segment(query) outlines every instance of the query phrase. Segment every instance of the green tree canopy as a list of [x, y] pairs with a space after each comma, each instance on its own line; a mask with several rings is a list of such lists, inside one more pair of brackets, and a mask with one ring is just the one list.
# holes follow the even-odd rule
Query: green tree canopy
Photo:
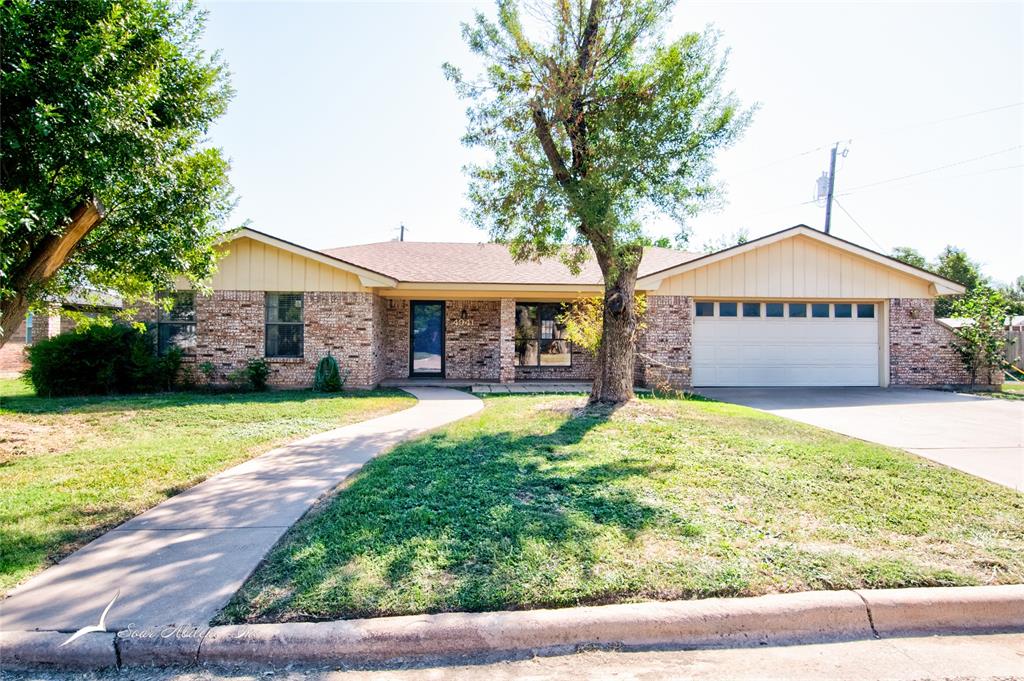
[[209, 124], [224, 112], [231, 95], [226, 68], [217, 54], [206, 54], [197, 46], [205, 16], [190, 3], [165, 0], [9, 0], [0, 5], [0, 88], [3, 94], [0, 133], [0, 344], [11, 334], [30, 304], [38, 306], [80, 287], [117, 291], [128, 297], [148, 297], [181, 275], [197, 283], [208, 276], [215, 264], [213, 241], [233, 203], [226, 158], [204, 141]]
[[573, 2], [554, 0], [524, 6], [513, 0], [498, 0], [496, 21], [481, 13], [462, 30], [470, 49], [484, 59], [485, 69], [481, 79], [468, 79], [454, 66], [444, 65], [459, 94], [471, 102], [465, 144], [486, 148], [490, 160], [468, 167], [471, 220], [500, 242], [508, 243], [515, 258], [558, 255], [574, 266], [593, 252], [604, 276], [603, 333], [592, 400], [615, 402], [631, 398], [637, 319], [632, 299], [643, 246], [651, 244], [642, 227], [644, 220], [655, 213], [668, 214], [682, 223], [719, 195], [712, 177], [715, 153], [736, 140], [751, 116], [723, 86], [726, 63], [714, 31], [666, 40], [661, 36], [673, 3], [668, 0], [596, 0]]
[[915, 249], [901, 246], [893, 249], [891, 256], [905, 263], [921, 269], [929, 270], [930, 268], [926, 258]]
[[[964, 250], [948, 244], [933, 263], [929, 263], [917, 250], [907, 247], [898, 247], [893, 250], [892, 257], [916, 267], [927, 270], [965, 286], [967, 296], [980, 286], [988, 286], [989, 280], [981, 271], [980, 265], [971, 259]], [[948, 317], [954, 314], [954, 303], [957, 297], [943, 296], [935, 300], [935, 317]]]

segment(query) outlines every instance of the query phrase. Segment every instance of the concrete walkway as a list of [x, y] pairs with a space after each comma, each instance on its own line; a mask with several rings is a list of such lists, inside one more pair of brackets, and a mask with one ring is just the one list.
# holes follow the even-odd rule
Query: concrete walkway
[[6, 600], [0, 601], [0, 631], [33, 630], [70, 631], [96, 624], [102, 611], [117, 593], [117, 600], [106, 617], [106, 630], [174, 624], [205, 626], [233, 595], [286, 530], [300, 518], [316, 500], [377, 455], [405, 440], [475, 413], [483, 407], [478, 397], [447, 388], [408, 388], [419, 401], [410, 409], [315, 435], [271, 451], [228, 470], [168, 500], [106, 534], [17, 588]]
[[900, 448], [937, 462], [1024, 492], [1024, 402], [981, 397], [934, 390], [862, 388], [700, 388], [698, 392], [714, 399], [740, 404], [865, 440]]

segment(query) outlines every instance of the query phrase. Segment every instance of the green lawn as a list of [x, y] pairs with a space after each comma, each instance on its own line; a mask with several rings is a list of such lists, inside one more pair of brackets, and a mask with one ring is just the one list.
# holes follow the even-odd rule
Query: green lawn
[[241, 394], [173, 393], [135, 396], [39, 399], [18, 379], [0, 379], [0, 593], [106, 530], [219, 471], [289, 440], [413, 405], [414, 399], [397, 391], [354, 392], [332, 397], [302, 390]]
[[707, 401], [643, 399], [614, 413], [579, 410], [582, 398], [512, 395], [487, 397], [485, 411], [373, 460], [332, 499], [321, 504], [292, 529], [218, 618], [222, 622], [309, 620], [434, 612], [537, 608], [642, 600], [735, 596], [814, 589], [1008, 583], [1024, 582], [1024, 496], [900, 451], [858, 441], [742, 407]]

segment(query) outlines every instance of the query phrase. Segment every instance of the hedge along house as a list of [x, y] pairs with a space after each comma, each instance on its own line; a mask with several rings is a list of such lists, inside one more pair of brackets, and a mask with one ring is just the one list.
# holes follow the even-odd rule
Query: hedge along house
[[[317, 361], [330, 351], [349, 374], [348, 387], [371, 387], [385, 380], [430, 379], [472, 382], [501, 382], [592, 379], [595, 360], [568, 342], [558, 316], [564, 302], [602, 294], [600, 271], [592, 260], [575, 276], [556, 258], [515, 264], [505, 246], [494, 244], [387, 242], [315, 251], [249, 228], [230, 234], [208, 295], [179, 290], [172, 311], [145, 310], [143, 318], [157, 326], [161, 348], [179, 344], [195, 364], [211, 363], [219, 381], [250, 358], [265, 357], [271, 365], [271, 385], [309, 386]], [[952, 345], [951, 331], [933, 319], [933, 303], [936, 296], [963, 293], [961, 285], [859, 246], [801, 225], [706, 256], [659, 248], [646, 249], [636, 287], [648, 296], [646, 326], [638, 343], [637, 383], [650, 386], [933, 386], [968, 383], [968, 376]]]

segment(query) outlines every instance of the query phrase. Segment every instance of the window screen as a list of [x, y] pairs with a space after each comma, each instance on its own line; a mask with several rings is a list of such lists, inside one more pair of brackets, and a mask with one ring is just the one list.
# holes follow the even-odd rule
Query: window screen
[[180, 291], [162, 297], [162, 301], [171, 298], [170, 309], [164, 308], [162, 304], [157, 307], [157, 341], [159, 354], [166, 354], [170, 348], [175, 347], [180, 349], [186, 354], [194, 353], [197, 339], [196, 331], [195, 294], [190, 291]]
[[304, 299], [302, 293], [268, 293], [266, 295], [266, 357], [303, 357], [304, 315]]

